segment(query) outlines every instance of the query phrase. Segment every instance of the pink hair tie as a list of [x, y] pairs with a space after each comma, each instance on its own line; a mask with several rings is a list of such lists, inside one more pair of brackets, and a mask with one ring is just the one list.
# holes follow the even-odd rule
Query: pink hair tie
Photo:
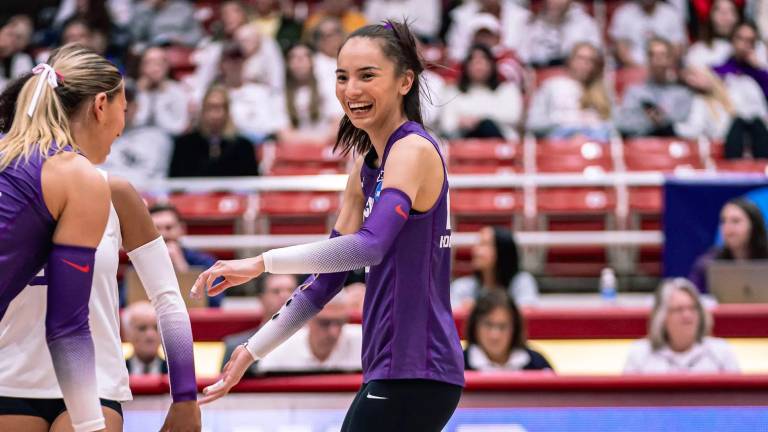
[[27, 111], [27, 115], [31, 118], [37, 106], [44, 84], [47, 82], [50, 87], [55, 88], [59, 86], [56, 78], [57, 74], [55, 70], [49, 65], [45, 63], [40, 63], [31, 70], [34, 75], [40, 75]]

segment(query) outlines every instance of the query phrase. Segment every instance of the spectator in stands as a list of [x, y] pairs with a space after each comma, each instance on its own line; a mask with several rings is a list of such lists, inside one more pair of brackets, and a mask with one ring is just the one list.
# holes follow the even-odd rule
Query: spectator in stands
[[304, 24], [304, 29], [305, 35], [312, 33], [319, 24], [328, 18], [334, 18], [340, 21], [343, 32], [348, 34], [363, 26], [367, 23], [364, 15], [358, 11], [354, 4], [351, 0], [323, 0], [317, 10], [308, 17]]
[[33, 66], [31, 57], [20, 50], [14, 26], [10, 24], [6, 24], [0, 28], [0, 90], [4, 89], [8, 82], [30, 72]]
[[629, 87], [624, 96], [618, 113], [617, 126], [623, 134], [635, 136], [674, 136], [675, 132], [673, 127], [675, 123], [684, 121], [689, 117], [693, 95], [687, 88], [679, 83], [674, 48], [670, 42], [664, 39], [656, 37], [649, 40], [648, 45], [648, 80], [644, 83]]
[[[89, 9], [95, 10], [98, 8], [97, 14], [102, 14], [101, 9], [104, 10], [103, 14], [107, 14], [114, 23], [120, 26], [124, 26], [128, 25], [133, 14], [134, 4], [134, 0], [61, 0], [53, 22], [55, 27], [59, 27], [66, 21], [74, 16], [85, 13], [88, 13]], [[94, 4], [101, 3], [105, 6]]]
[[285, 83], [285, 67], [281, 50], [276, 41], [270, 37], [260, 34], [259, 29], [252, 23], [239, 28], [236, 32], [235, 37], [236, 42], [246, 59], [243, 65], [243, 79], [247, 82], [253, 82], [265, 84], [274, 92], [283, 92]]
[[193, 99], [197, 107], [201, 102], [204, 95], [220, 74], [222, 54], [225, 48], [236, 44], [235, 35], [238, 29], [247, 24], [248, 20], [247, 12], [242, 2], [238, 0], [228, 0], [221, 3], [219, 7], [219, 14], [220, 18], [216, 25], [212, 36], [204, 38], [191, 56], [191, 60], [196, 66], [193, 74], [189, 79], [194, 91]]
[[9, 26], [12, 31], [13, 39], [13, 50], [19, 53], [26, 52], [30, 45], [33, 33], [34, 33], [34, 26], [30, 17], [26, 15], [14, 15], [7, 21], [6, 26]]
[[133, 350], [133, 355], [126, 360], [126, 366], [130, 375], [168, 374], [167, 362], [159, 356], [158, 352], [161, 342], [155, 310], [148, 301], [138, 301], [127, 306], [122, 315], [123, 330], [127, 342], [131, 343]]
[[695, 140], [702, 136], [706, 136], [709, 140], [724, 141], [732, 123], [735, 110], [732, 102], [722, 81], [708, 69], [688, 68], [681, 73], [682, 80], [694, 94], [689, 115], [684, 121], [675, 123], [674, 128], [675, 135]]
[[116, 23], [113, 17], [117, 16], [121, 19], [126, 19], [126, 14], [130, 15], [133, 4], [125, 4], [126, 0], [113, 0], [109, 2], [102, 0], [79, 0], [73, 1], [65, 0], [61, 5], [54, 22], [56, 30], [64, 28], [68, 22], [74, 19], [80, 20], [85, 23], [93, 39], [91, 43], [100, 46], [102, 50], [97, 50], [100, 54], [109, 51], [110, 57], [121, 57], [131, 42], [131, 32], [125, 27]]
[[709, 289], [707, 281], [707, 269], [714, 260], [733, 261], [758, 260], [768, 259], [768, 236], [766, 232], [764, 217], [758, 207], [750, 201], [744, 198], [736, 198], [727, 202], [721, 210], [720, 219], [720, 233], [722, 237], [723, 244], [714, 248], [700, 256], [694, 264], [689, 277], [695, 286], [703, 293], [708, 293]]
[[243, 79], [244, 55], [238, 46], [233, 45], [224, 49], [221, 62], [221, 83], [226, 87], [229, 97], [229, 114], [238, 132], [254, 143], [259, 144], [273, 137], [279, 130], [282, 125], [278, 116], [274, 116], [274, 108], [280, 106], [281, 100], [281, 95], [276, 93], [266, 84], [251, 82], [247, 82]]
[[379, 23], [389, 19], [401, 20], [404, 16], [407, 19], [412, 30], [419, 38], [432, 41], [437, 37], [440, 25], [440, 21], [442, 13], [442, 1], [438, 0], [368, 0], [363, 3], [365, 17], [369, 23]]
[[256, 367], [259, 373], [280, 372], [346, 371], [360, 371], [362, 367], [361, 361], [362, 339], [362, 327], [357, 324], [348, 324], [350, 313], [350, 307], [343, 291], [338, 294], [314, 317], [305, 326], [267, 356], [259, 361]]
[[314, 69], [321, 92], [335, 96], [336, 73], [337, 63], [337, 54], [344, 40], [345, 34], [339, 20], [335, 18], [326, 18], [318, 23], [315, 27], [312, 33], [312, 44], [315, 51], [313, 62]]
[[702, 304], [696, 287], [689, 281], [683, 278], [664, 280], [657, 290], [653, 309], [649, 322], [648, 337], [632, 344], [624, 370], [624, 374], [693, 373], [739, 373], [739, 366], [737, 360], [731, 348], [725, 340], [711, 337], [712, 318]]
[[594, 19], [586, 13], [582, 5], [572, 0], [546, 0], [542, 10], [528, 22], [523, 32], [525, 36], [525, 41], [522, 45], [520, 55], [523, 61], [536, 67], [556, 66], [564, 64], [575, 45], [580, 42], [587, 42], [598, 48], [602, 48], [602, 41], [601, 34]]
[[168, 44], [190, 46], [195, 46], [202, 37], [202, 30], [194, 16], [194, 8], [189, 2], [182, 0], [145, 0], [137, 5], [131, 23], [135, 46], [135, 52], [141, 52], [147, 45], [161, 45]]
[[279, 133], [279, 142], [289, 144], [293, 142], [308, 143], [319, 145], [328, 145], [334, 142], [338, 128], [339, 122], [343, 114], [338, 102], [333, 95], [322, 92], [314, 72], [313, 61], [313, 54], [309, 46], [302, 44], [298, 44], [289, 49], [286, 54], [286, 72], [285, 77], [286, 85], [284, 95], [283, 128]]
[[479, 297], [486, 292], [499, 290], [506, 292], [519, 304], [523, 305], [537, 303], [539, 294], [537, 283], [533, 276], [520, 268], [520, 255], [513, 235], [508, 229], [499, 227], [485, 227], [478, 232], [478, 242], [472, 247], [472, 267], [474, 271], [474, 275], [456, 279], [451, 285], [451, 302], [453, 309], [469, 309]]
[[110, 153], [106, 161], [101, 167], [112, 175], [120, 176], [130, 181], [134, 186], [140, 186], [146, 182], [165, 178], [167, 175], [173, 143], [168, 133], [156, 126], [135, 126], [134, 119], [137, 111], [136, 94], [136, 86], [131, 82], [126, 80], [125, 87], [126, 106], [125, 121], [126, 125], [121, 135], [117, 137], [112, 145]]
[[443, 133], [449, 137], [476, 138], [499, 138], [514, 139], [518, 136], [516, 130], [522, 114], [522, 96], [517, 86], [511, 83], [502, 83], [499, 76], [495, 59], [490, 49], [483, 45], [472, 46], [462, 66], [462, 72], [459, 84], [454, 88], [448, 89], [445, 97], [446, 103], [442, 110], [440, 122]]
[[493, 290], [485, 293], [479, 297], [467, 320], [467, 347], [464, 352], [466, 370], [489, 371], [549, 370], [553, 369], [545, 357], [527, 346], [525, 324], [524, 319], [513, 299], [506, 292], [499, 290]]
[[[167, 204], [157, 204], [150, 207], [149, 211], [156, 229], [166, 242], [174, 269], [178, 272], [182, 273], [190, 271], [193, 268], [208, 268], [217, 261], [214, 257], [205, 253], [181, 246], [180, 240], [186, 233], [186, 226], [179, 212], [173, 205]], [[222, 294], [208, 298], [209, 307], [219, 307], [224, 296], [224, 292]]]
[[[260, 306], [258, 310], [262, 318], [261, 325], [267, 322], [271, 317], [275, 315], [290, 297], [298, 285], [298, 281], [295, 275], [289, 275], [267, 274], [264, 279], [262, 288], [257, 295]], [[247, 341], [250, 337], [258, 328], [227, 336], [224, 340], [225, 348], [224, 363], [228, 360], [237, 347]], [[257, 364], [253, 364], [245, 374], [249, 376], [257, 375]]]
[[623, 67], [644, 66], [649, 58], [645, 55], [650, 53], [645, 50], [651, 39], [662, 37], [669, 41], [673, 62], [677, 59], [687, 41], [686, 29], [682, 15], [672, 6], [661, 0], [635, 0], [624, 4], [617, 9], [610, 24], [610, 35], [616, 44], [616, 58]]
[[[689, 48], [685, 58], [686, 65], [690, 67], [702, 67], [709, 68], [721, 65], [728, 60], [732, 52], [731, 38], [734, 30], [742, 20], [741, 11], [733, 0], [715, 0], [712, 4], [708, 20], [702, 30], [701, 38]], [[765, 44], [758, 40], [756, 47], [756, 54], [762, 65], [766, 65], [768, 61]]]
[[252, 2], [254, 7], [254, 17], [252, 21], [257, 27], [262, 35], [275, 39], [284, 53], [288, 48], [299, 42], [301, 38], [303, 29], [301, 24], [292, 17], [292, 11], [283, 9], [290, 9], [293, 5], [287, 2], [284, 4], [275, 0], [256, 0]]
[[567, 61], [567, 75], [548, 78], [534, 94], [528, 114], [527, 129], [538, 136], [545, 136], [551, 138], [567, 138], [572, 136], [581, 135], [600, 141], [607, 141], [611, 131], [611, 102], [603, 78], [603, 56], [597, 48], [588, 43], [577, 43]]
[[226, 87], [214, 86], [208, 91], [203, 101], [199, 123], [193, 131], [176, 138], [172, 155], [169, 174], [170, 177], [199, 177], [250, 176], [258, 175], [258, 165], [253, 146], [250, 141], [238, 134], [230, 115], [230, 101]]
[[768, 118], [768, 105], [765, 100], [768, 96], [768, 70], [762, 65], [757, 57], [755, 48], [759, 37], [756, 27], [750, 23], [741, 23], [735, 29], [732, 39], [733, 51], [731, 57], [723, 64], [713, 69], [724, 80], [730, 97], [734, 104], [736, 113], [734, 122], [727, 139], [726, 158], [738, 158], [743, 157], [745, 141], [751, 143], [751, 153], [756, 158], [768, 158], [768, 128], [766, 128], [766, 118]]
[[141, 58], [140, 73], [137, 83], [137, 111], [134, 120], [136, 126], [157, 126], [173, 136], [183, 133], [189, 126], [189, 101], [186, 91], [181, 84], [169, 77], [169, 64], [165, 49], [161, 47], [153, 47], [146, 50]]
[[502, 31], [500, 21], [493, 15], [486, 13], [481, 13], [472, 16], [466, 26], [472, 37], [473, 45], [484, 45], [490, 48], [496, 61], [496, 67], [501, 80], [514, 83], [522, 88], [526, 83], [527, 72], [516, 51], [505, 46], [502, 42]]
[[450, 13], [451, 25], [446, 36], [449, 57], [455, 61], [461, 61], [466, 57], [472, 44], [473, 30], [470, 26], [473, 17], [478, 14], [490, 14], [501, 22], [501, 38], [503, 46], [514, 51], [519, 51], [523, 42], [523, 29], [530, 18], [531, 12], [513, 0], [476, 0], [469, 1], [454, 9]]

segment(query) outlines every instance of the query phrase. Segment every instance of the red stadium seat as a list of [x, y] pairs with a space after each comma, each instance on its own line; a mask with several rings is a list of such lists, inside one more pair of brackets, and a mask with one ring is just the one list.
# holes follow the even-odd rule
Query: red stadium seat
[[[553, 232], [560, 231], [598, 231], [607, 229], [609, 217], [615, 213], [616, 198], [614, 189], [598, 188], [564, 188], [540, 188], [537, 192], [537, 211], [542, 225], [541, 229]], [[605, 247], [580, 247], [576, 248], [572, 247], [553, 247], [546, 250], [545, 274], [552, 276], [583, 277], [596, 277], [607, 264], [607, 255]]]
[[451, 141], [448, 148], [449, 172], [454, 173], [486, 173], [517, 172], [521, 168], [520, 157], [520, 145], [516, 143], [494, 139], [468, 139]]
[[626, 140], [624, 148], [625, 161], [627, 169], [633, 171], [658, 171], [669, 172], [680, 170], [704, 169], [698, 148], [698, 144], [694, 141], [676, 138], [644, 137], [642, 138], [634, 138]]
[[729, 173], [727, 172], [744, 173], [750, 173], [768, 175], [768, 161], [764, 160], [738, 159], [733, 160], [715, 160], [715, 165], [718, 172]]
[[259, 204], [259, 215], [264, 227], [263, 231], [274, 234], [304, 234], [327, 233], [332, 223], [332, 217], [338, 210], [340, 203], [339, 194], [334, 192], [265, 192], [260, 195]]
[[534, 91], [539, 88], [547, 80], [551, 78], [556, 77], [563, 76], [567, 74], [567, 69], [561, 66], [552, 67], [539, 69], [535, 71], [534, 86]]
[[346, 158], [334, 153], [332, 147], [328, 146], [324, 146], [310, 145], [298, 143], [281, 143], [275, 147], [274, 160], [268, 172], [272, 175], [297, 175], [330, 174], [343, 173], [345, 170]]
[[194, 48], [183, 46], [177, 46], [176, 45], [165, 48], [166, 55], [168, 60], [171, 75], [177, 80], [183, 78], [183, 76], [188, 75], [194, 72], [196, 66], [192, 60], [192, 53], [194, 52]]
[[[663, 194], [662, 187], [630, 187], [629, 192], [629, 207], [631, 220], [630, 225], [631, 229], [648, 230], [662, 230]], [[663, 259], [662, 254], [663, 250], [662, 246], [643, 246], [634, 250], [636, 267], [635, 269], [637, 273], [654, 276], [660, 276], [661, 272]]]
[[609, 144], [597, 142], [581, 137], [575, 137], [570, 139], [556, 140], [540, 140], [536, 145], [536, 152], [537, 172], [566, 172], [573, 173], [580, 172], [588, 174], [613, 171], [613, 162], [611, 158]]

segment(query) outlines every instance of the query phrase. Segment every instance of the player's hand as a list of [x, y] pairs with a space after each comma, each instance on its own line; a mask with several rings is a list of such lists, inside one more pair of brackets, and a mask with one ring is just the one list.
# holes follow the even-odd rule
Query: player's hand
[[[207, 292], [208, 296], [214, 296], [231, 287], [242, 284], [260, 275], [265, 271], [262, 256], [238, 260], [218, 261], [211, 267], [207, 270], [200, 274], [192, 288], [190, 294], [191, 298], [200, 298], [203, 292]], [[213, 282], [221, 276], [225, 279], [213, 286]]]
[[173, 403], [170, 407], [164, 423], [160, 432], [201, 432], [201, 413], [197, 401], [185, 401], [181, 402]]
[[224, 367], [220, 380], [210, 386], [206, 387], [203, 391], [204, 396], [200, 401], [201, 405], [212, 402], [227, 394], [233, 386], [235, 386], [242, 378], [247, 369], [255, 362], [252, 356], [242, 344], [236, 348], [229, 360]]

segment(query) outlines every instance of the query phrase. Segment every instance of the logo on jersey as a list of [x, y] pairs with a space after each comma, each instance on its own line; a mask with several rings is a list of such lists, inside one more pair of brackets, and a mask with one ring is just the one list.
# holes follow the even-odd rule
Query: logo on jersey
[[451, 248], [451, 236], [449, 233], [448, 235], [444, 235], [440, 237], [440, 243], [439, 248]]
[[381, 171], [377, 179], [376, 186], [375, 185], [373, 196], [368, 197], [365, 208], [363, 212], [364, 219], [367, 219], [370, 215], [373, 209], [375, 202], [379, 200], [382, 188], [383, 182], [384, 173], [385, 172]]
[[395, 212], [406, 220], [408, 220], [408, 215], [405, 213], [400, 204], [398, 204], [395, 208]]
[[72, 262], [66, 259], [61, 258], [63, 259], [61, 260], [66, 264], [75, 269], [83, 273], [88, 273], [90, 270], [90, 265], [79, 265]]

